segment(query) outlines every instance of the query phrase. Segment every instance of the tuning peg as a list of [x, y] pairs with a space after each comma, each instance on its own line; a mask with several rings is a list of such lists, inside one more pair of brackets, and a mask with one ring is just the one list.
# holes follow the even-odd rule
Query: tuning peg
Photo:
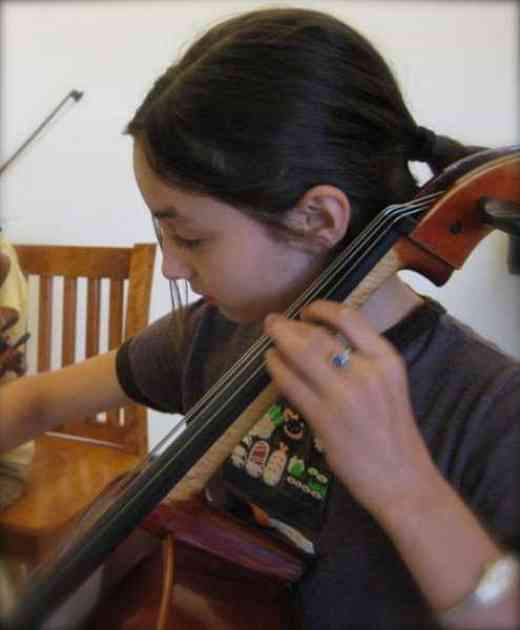
[[520, 203], [511, 201], [506, 201], [489, 197], [482, 197], [479, 201], [479, 206], [484, 216], [484, 222], [515, 237], [520, 237]]

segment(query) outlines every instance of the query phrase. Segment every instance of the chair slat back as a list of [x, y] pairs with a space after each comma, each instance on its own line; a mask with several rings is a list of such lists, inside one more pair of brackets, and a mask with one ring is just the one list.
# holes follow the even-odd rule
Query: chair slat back
[[77, 286], [77, 278], [64, 277], [63, 298], [62, 350], [62, 366], [66, 366], [74, 363], [76, 354], [75, 349], [76, 336], [77, 298], [78, 293]]
[[[151, 244], [136, 244], [133, 248], [29, 245], [15, 245], [21, 267], [27, 277], [37, 276], [39, 280], [38, 305], [38, 335], [30, 342], [37, 344], [37, 371], [41, 372], [71, 364], [77, 360], [76, 345], [78, 329], [77, 322], [80, 315], [80, 291], [78, 285], [79, 279], [86, 279], [85, 336], [84, 358], [92, 357], [100, 352], [103, 327], [106, 323], [107, 350], [117, 348], [123, 340], [135, 334], [147, 325], [148, 321], [156, 246]], [[139, 405], [131, 405], [123, 409], [115, 409], [97, 417], [71, 421], [61, 427], [58, 432], [74, 437], [107, 443], [131, 453], [142, 455], [147, 453], [147, 410]], [[57, 309], [54, 297], [57, 292], [62, 298], [61, 355], [61, 360], [53, 364], [52, 352], [59, 340], [52, 338], [57, 329], [53, 324]], [[102, 280], [109, 283], [108, 302], [106, 310], [102, 308]], [[56, 281], [62, 277], [62, 284]]]
[[38, 372], [47, 371], [50, 369], [51, 355], [52, 331], [53, 311], [53, 304], [52, 297], [54, 281], [52, 276], [46, 275], [42, 275], [40, 279], [39, 301], [38, 360]]

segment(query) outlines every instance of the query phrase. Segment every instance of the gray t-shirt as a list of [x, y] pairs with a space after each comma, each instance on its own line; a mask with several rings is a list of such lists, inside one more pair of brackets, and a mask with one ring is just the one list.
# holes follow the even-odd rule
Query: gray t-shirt
[[[499, 543], [520, 550], [520, 416], [520, 365], [451, 317], [437, 303], [427, 299], [422, 306], [384, 334], [406, 359], [413, 408], [421, 433], [439, 470], [471, 507]], [[348, 491], [337, 482], [333, 487], [327, 510], [327, 520], [318, 540], [317, 555], [304, 577], [295, 587], [305, 627], [312, 630], [420, 628], [435, 627], [430, 612], [406, 567], [389, 539], [373, 518], [353, 500]], [[231, 366], [261, 333], [258, 325], [242, 326], [231, 323], [221, 316], [217, 309], [199, 301], [190, 307], [185, 341], [177, 352], [172, 339], [171, 315], [162, 318], [121, 347], [117, 360], [118, 377], [127, 394], [137, 401], [163, 411], [185, 413], [227, 368]]]

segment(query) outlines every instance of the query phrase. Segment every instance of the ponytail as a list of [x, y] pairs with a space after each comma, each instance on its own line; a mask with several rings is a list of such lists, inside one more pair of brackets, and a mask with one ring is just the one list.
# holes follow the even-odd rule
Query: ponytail
[[452, 163], [485, 149], [485, 147], [473, 146], [466, 146], [455, 140], [447, 136], [436, 135], [433, 131], [427, 128], [418, 126], [416, 128], [414, 136], [409, 152], [409, 160], [414, 161], [425, 162], [431, 169], [434, 175], [438, 174]]

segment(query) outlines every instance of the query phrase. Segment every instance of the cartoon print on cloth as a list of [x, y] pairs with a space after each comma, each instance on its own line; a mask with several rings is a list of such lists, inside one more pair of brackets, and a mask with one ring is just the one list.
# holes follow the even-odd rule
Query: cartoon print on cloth
[[248, 435], [250, 438], [259, 437], [257, 438], [269, 439], [275, 429], [280, 423], [278, 419], [278, 408], [275, 407], [273, 413], [273, 418], [270, 414], [270, 409], [253, 428]]
[[238, 468], [242, 468], [245, 466], [247, 458], [247, 452], [244, 446], [240, 444], [233, 449], [231, 456], [231, 460], [233, 464]]
[[262, 526], [268, 521], [301, 548], [313, 549], [312, 541], [318, 534], [323, 524], [332, 476], [325, 459], [323, 448], [312, 434], [306, 421], [281, 397], [268, 410], [234, 449], [223, 468], [223, 478], [227, 488], [240, 501], [251, 507], [253, 515], [263, 512], [269, 517], [262, 520]]
[[264, 440], [260, 440], [255, 442], [249, 453], [246, 466], [247, 473], [253, 478], [257, 478], [261, 476], [267, 459], [269, 454], [270, 448], [269, 444]]
[[289, 408], [286, 408], [283, 413], [284, 421], [283, 427], [285, 433], [287, 437], [293, 440], [299, 440], [303, 439], [304, 435], [305, 424], [298, 413], [296, 413]]
[[287, 455], [286, 455], [288, 448], [284, 443], [280, 443], [279, 449], [273, 452], [267, 463], [263, 473], [263, 481], [270, 486], [276, 486], [281, 479], [287, 460]]

